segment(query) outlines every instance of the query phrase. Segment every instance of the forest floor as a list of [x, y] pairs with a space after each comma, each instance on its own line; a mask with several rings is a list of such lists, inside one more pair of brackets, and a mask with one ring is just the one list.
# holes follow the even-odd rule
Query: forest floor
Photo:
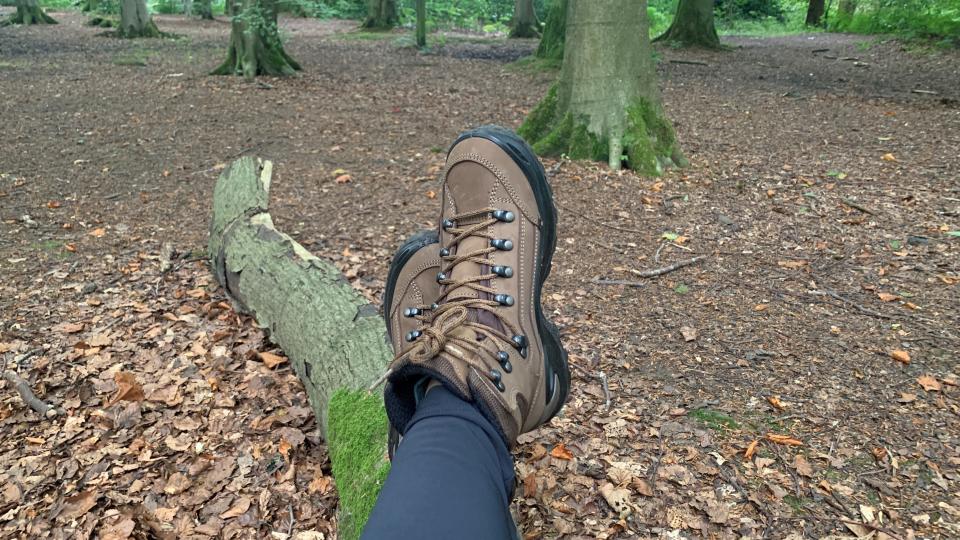
[[[960, 536], [960, 232], [960, 53], [928, 52], [859, 36], [817, 34], [770, 38], [725, 38], [729, 52], [659, 50], [663, 97], [691, 166], [656, 179], [612, 172], [602, 164], [545, 160], [560, 212], [558, 248], [544, 300], [572, 356], [573, 393], [561, 417], [521, 439], [515, 507], [525, 538], [818, 538], [822, 537], [947, 538]], [[378, 303], [392, 251], [417, 229], [435, 226], [437, 181], [447, 145], [461, 130], [487, 122], [516, 127], [556, 76], [511, 64], [532, 51], [535, 42], [447, 37], [428, 54], [412, 50], [405, 35], [350, 34], [353, 23], [282, 19], [289, 52], [305, 66], [301, 77], [255, 81], [206, 75], [224, 58], [230, 24], [160, 16], [157, 24], [180, 39], [125, 41], [104, 37], [75, 13], [56, 13], [60, 26], [0, 28], [0, 352], [4, 370], [18, 373], [60, 413], [47, 419], [28, 409], [9, 382], [0, 386], [0, 538], [336, 538], [336, 495], [325, 450], [302, 390], [283, 358], [248, 318], [234, 315], [203, 262], [214, 181], [226, 163], [244, 153], [275, 161], [272, 212], [280, 228], [339, 266], [362, 293]], [[708, 258], [652, 280], [636, 274], [696, 256]], [[171, 269], [160, 271], [163, 243], [175, 248]]]

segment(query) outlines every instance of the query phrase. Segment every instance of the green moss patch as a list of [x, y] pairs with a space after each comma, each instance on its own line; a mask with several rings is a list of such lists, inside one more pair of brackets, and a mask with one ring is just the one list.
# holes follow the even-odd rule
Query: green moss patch
[[704, 408], [694, 410], [689, 413], [690, 417], [698, 421], [708, 427], [715, 430], [732, 429], [737, 428], [738, 424], [735, 419], [719, 411]]
[[386, 457], [386, 445], [388, 433], [388, 421], [381, 396], [363, 391], [338, 390], [331, 398], [328, 409], [328, 445], [334, 478], [340, 498], [340, 512], [338, 537], [342, 540], [358, 539], [375, 504], [390, 467]]

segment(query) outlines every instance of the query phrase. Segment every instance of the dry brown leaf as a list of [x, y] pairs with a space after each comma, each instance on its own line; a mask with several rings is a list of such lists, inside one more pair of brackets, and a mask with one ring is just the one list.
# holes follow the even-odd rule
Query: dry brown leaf
[[567, 449], [563, 443], [559, 443], [550, 451], [550, 455], [555, 458], [563, 460], [570, 460], [574, 457], [572, 453]]
[[61, 323], [55, 327], [55, 330], [65, 333], [70, 334], [76, 333], [82, 331], [85, 326], [81, 323]]
[[884, 292], [880, 292], [876, 294], [880, 300], [884, 302], [889, 302], [899, 300], [900, 298], [899, 296], [894, 294]]
[[184, 491], [191, 486], [192, 480], [184, 474], [177, 472], [169, 477], [163, 489], [164, 493], [171, 495], [176, 495]]
[[690, 342], [696, 340], [697, 336], [697, 329], [686, 326], [682, 326], [680, 329], [681, 334], [685, 342]]
[[88, 234], [97, 238], [100, 238], [104, 236], [106, 232], [104, 228], [97, 228], [92, 231]]
[[288, 361], [286, 357], [267, 352], [261, 352], [257, 354], [261, 360], [267, 367], [271, 369]]
[[640, 478], [634, 478], [631, 483], [631, 486], [636, 490], [638, 494], [648, 497], [654, 496], [653, 490], [647, 480]]
[[428, 190], [426, 193], [426, 197], [429, 199], [433, 200], [437, 197], [437, 193], [433, 190]]
[[891, 358], [895, 360], [904, 364], [910, 364], [911, 358], [908, 352], [903, 350], [895, 350], [890, 353]]
[[130, 538], [136, 527], [135, 523], [130, 517], [122, 516], [115, 516], [112, 521], [109, 518], [104, 525], [99, 531], [99, 540], [126, 540]]
[[882, 161], [883, 160], [889, 162], [896, 162], [897, 160], [893, 154], [891, 153], [886, 153], [881, 156]]
[[769, 433], [766, 435], [766, 439], [777, 444], [785, 445], [790, 446], [802, 446], [803, 442], [799, 440], [786, 435], [777, 434], [773, 433]]
[[807, 260], [790, 260], [786, 261], [777, 261], [778, 266], [785, 268], [794, 269], [801, 268], [809, 264]]
[[136, 380], [135, 375], [131, 372], [121, 372], [115, 373], [114, 380], [117, 385], [117, 389], [116, 393], [110, 401], [108, 405], [115, 404], [120, 401], [142, 401], [145, 396], [142, 388]]
[[918, 395], [906, 392], [901, 392], [901, 396], [897, 401], [904, 404], [914, 402], [917, 398]]
[[68, 497], [64, 499], [64, 505], [57, 519], [63, 521], [70, 521], [78, 518], [84, 515], [96, 505], [99, 494], [94, 490], [87, 490]]
[[348, 174], [343, 174], [336, 177], [335, 182], [338, 184], [344, 184], [348, 183], [352, 180], [352, 176]]
[[154, 510], [154, 515], [159, 522], [168, 523], [172, 522], [178, 511], [179, 507], [168, 508], [166, 507], [159, 507]]
[[784, 410], [785, 406], [780, 400], [778, 396], [767, 396], [767, 400], [775, 409], [780, 410]]
[[613, 484], [608, 482], [603, 484], [599, 489], [600, 493], [611, 507], [620, 514], [621, 518], [631, 513], [632, 509], [630, 501], [630, 493], [628, 489], [622, 488], [616, 488]]
[[287, 461], [289, 461], [289, 456], [290, 450], [294, 447], [287, 440], [281, 437], [278, 447], [278, 451], [283, 457]]
[[108, 333], [104, 333], [102, 334], [98, 334], [92, 337], [85, 340], [87, 344], [92, 347], [104, 347], [108, 346], [112, 343], [112, 339]]
[[758, 440], [753, 440], [744, 451], [744, 457], [749, 460], [753, 456], [760, 441]]
[[323, 475], [322, 471], [317, 471], [317, 473], [308, 485], [308, 493], [319, 493], [322, 495], [327, 493], [330, 489], [332, 482], [330, 477]]
[[222, 519], [230, 519], [244, 514], [249, 508], [252, 502], [250, 498], [245, 496], [239, 498], [231, 507], [219, 516]]
[[798, 474], [809, 478], [813, 476], [813, 469], [811, 465], [807, 459], [801, 454], [797, 454], [794, 459], [794, 466]]
[[537, 486], [535, 473], [531, 472], [523, 478], [523, 496], [526, 498], [532, 498], [536, 496], [537, 490]]
[[758, 304], [754, 307], [754, 311], [759, 312], [764, 311], [768, 309], [768, 304], [760, 303], [762, 304]]
[[940, 391], [942, 388], [941, 384], [935, 377], [928, 375], [923, 375], [918, 377], [917, 381], [925, 391]]

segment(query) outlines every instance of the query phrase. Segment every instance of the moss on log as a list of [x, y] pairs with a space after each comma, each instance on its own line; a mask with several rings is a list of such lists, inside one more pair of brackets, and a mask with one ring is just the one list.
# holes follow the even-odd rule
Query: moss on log
[[364, 301], [333, 265], [314, 256], [294, 240], [274, 227], [268, 208], [272, 163], [244, 156], [222, 172], [215, 188], [208, 250], [215, 276], [239, 311], [251, 314], [288, 356], [307, 393], [329, 448], [336, 484], [341, 498], [339, 539], [358, 538], [389, 468], [386, 457], [387, 421], [381, 396], [366, 389], [383, 374], [392, 355], [386, 337], [386, 328], [375, 307]]

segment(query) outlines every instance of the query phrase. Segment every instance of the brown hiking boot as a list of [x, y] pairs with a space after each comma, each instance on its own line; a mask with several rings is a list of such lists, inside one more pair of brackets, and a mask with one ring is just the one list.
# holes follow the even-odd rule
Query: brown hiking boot
[[441, 287], [430, 325], [411, 335], [414, 347], [399, 352], [392, 365], [385, 394], [386, 408], [392, 424], [402, 433], [431, 380], [438, 381], [461, 398], [474, 403], [500, 429], [509, 448], [514, 447], [518, 435], [538, 427], [560, 411], [569, 391], [569, 370], [556, 328], [545, 318], [540, 302], [541, 288], [550, 271], [556, 236], [556, 213], [543, 167], [527, 144], [514, 133], [493, 125], [463, 133], [449, 150], [443, 188], [439, 254], [442, 266], [435, 278]]
[[[441, 266], [441, 262], [438, 250], [438, 235], [435, 230], [418, 232], [406, 241], [395, 254], [389, 270], [383, 298], [383, 315], [391, 345], [395, 354], [399, 356], [408, 353], [417, 343], [417, 339], [429, 322], [432, 311], [437, 308], [435, 303], [439, 296], [441, 287], [436, 278]], [[399, 433], [391, 426], [388, 442], [388, 448], [391, 459], [399, 442]]]

